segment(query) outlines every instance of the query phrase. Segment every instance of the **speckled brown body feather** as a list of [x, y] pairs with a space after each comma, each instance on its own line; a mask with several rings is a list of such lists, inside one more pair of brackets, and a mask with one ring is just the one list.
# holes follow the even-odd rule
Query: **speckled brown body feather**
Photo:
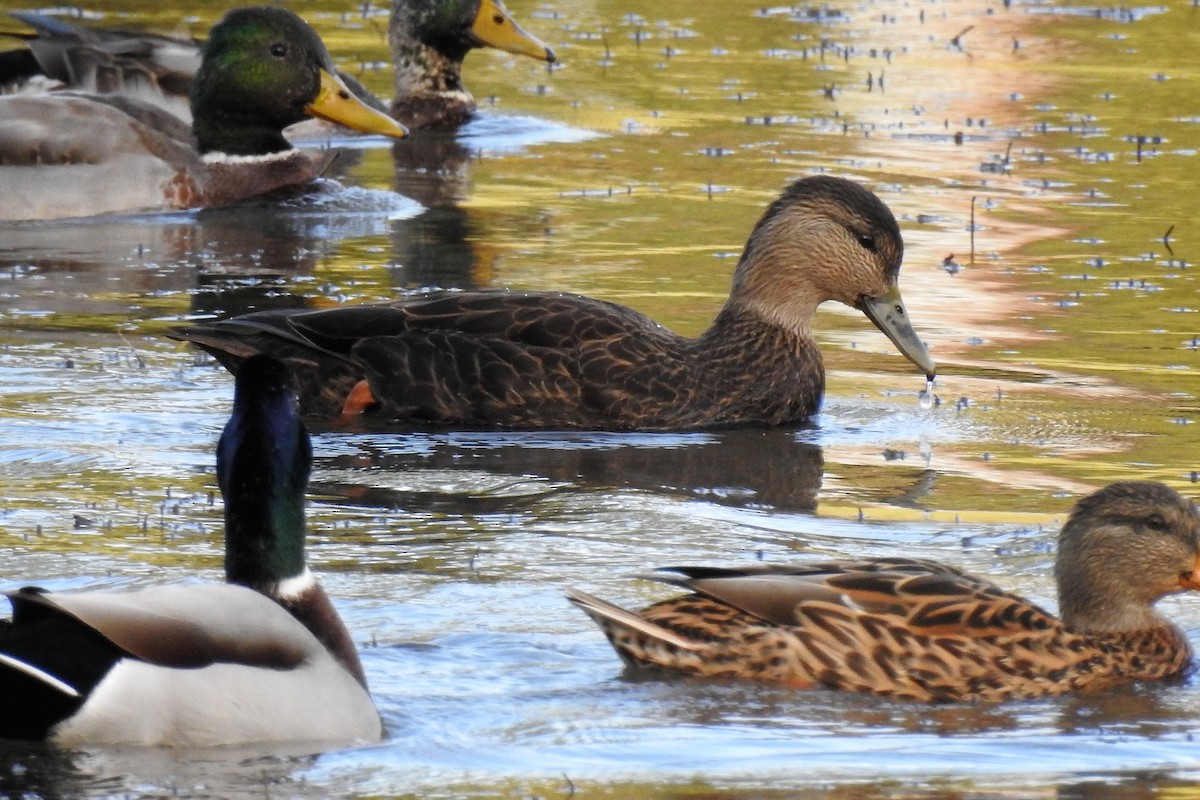
[[[635, 429], [687, 429], [739, 425], [777, 425], [805, 420], [818, 409], [825, 381], [820, 355], [810, 334], [811, 316], [820, 302], [833, 298], [861, 308], [913, 359], [931, 373], [933, 364], [905, 318], [895, 283], [903, 246], [894, 219], [878, 198], [850, 181], [821, 177], [796, 182], [765, 214], [752, 234], [735, 276], [731, 296], [710, 329], [696, 339], [682, 337], [632, 309], [580, 296], [546, 292], [474, 291], [415, 295], [391, 303], [308, 311], [267, 311], [175, 330], [172, 335], [203, 347], [234, 373], [243, 359], [261, 351], [285, 360], [297, 377], [305, 414], [326, 417], [341, 415], [355, 387], [369, 386], [369, 416], [428, 423], [531, 427]], [[899, 310], [899, 320], [880, 321], [869, 303]]]
[[[756, 331], [747, 320], [719, 326], [703, 339], [684, 340], [630, 309], [565, 293], [486, 292], [436, 293], [388, 304], [309, 312], [266, 312], [180, 331], [189, 340], [209, 350], [233, 372], [242, 358], [261, 350], [285, 359], [302, 378], [304, 412], [336, 417], [356, 382], [368, 378], [378, 405], [370, 414], [384, 418], [432, 422], [492, 423], [521, 427], [607, 427], [682, 428], [744, 423], [776, 424], [806, 417], [816, 410], [824, 383], [815, 343], [771, 328]], [[746, 380], [747, 375], [770, 376], [770, 382]], [[373, 332], [344, 337], [339, 330]]]
[[[660, 602], [634, 614], [579, 591], [568, 596], [602, 627], [626, 665], [637, 668], [651, 667], [709, 677], [758, 679], [925, 701], [995, 701], [1098, 690], [1129, 681], [1171, 678], [1185, 672], [1192, 653], [1185, 635], [1150, 607], [1165, 592], [1199, 588], [1200, 520], [1191, 504], [1160, 484], [1122, 482], [1081, 501], [1063, 533], [1063, 541], [1080, 540], [1078, 549], [1064, 543], [1059, 559], [1063, 620], [980, 578], [932, 561], [900, 558], [739, 569], [680, 568], [658, 579], [694, 590], [695, 594]], [[1125, 564], [1094, 560], [1094, 555], [1126, 552]], [[1086, 600], [1087, 592], [1100, 587], [1106, 600], [1097, 606]], [[1139, 584], [1130, 592], [1120, 588], [1126, 582]]]

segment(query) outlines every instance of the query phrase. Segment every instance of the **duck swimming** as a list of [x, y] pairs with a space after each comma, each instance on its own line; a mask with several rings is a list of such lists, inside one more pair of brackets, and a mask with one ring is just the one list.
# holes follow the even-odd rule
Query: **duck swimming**
[[[554, 63], [555, 52], [516, 23], [500, 0], [394, 0], [388, 24], [388, 39], [393, 62], [395, 94], [390, 108], [394, 117], [409, 128], [458, 125], [471, 117], [476, 110], [475, 100], [464, 86], [461, 73], [464, 59], [472, 49], [491, 48]], [[200, 42], [121, 30], [77, 27], [61, 19], [31, 12], [12, 12], [13, 16], [33, 28], [34, 34], [8, 34], [28, 41], [28, 49], [0, 53], [0, 83], [17, 85], [41, 74], [74, 89], [100, 93], [117, 92], [161, 105], [189, 123], [191, 110], [186, 102], [194, 73], [200, 68]], [[387, 107], [351, 76], [338, 72], [348, 87], [371, 107], [381, 109]]]
[[699, 676], [777, 681], [801, 688], [829, 688], [918, 701], [995, 701], [1101, 690], [1126, 682], [1174, 678], [1188, 669], [1192, 652], [1186, 635], [1152, 607], [1170, 593], [1200, 589], [1200, 517], [1192, 503], [1161, 483], [1120, 481], [1079, 500], [1061, 533], [1055, 568], [1060, 608], [1059, 618], [981, 578], [933, 561], [897, 558], [727, 569], [683, 567], [652, 577], [693, 592], [632, 613], [579, 590], [567, 596], [597, 622], [629, 669], [653, 668]]
[[811, 329], [814, 312], [823, 301], [837, 300], [862, 311], [924, 374], [935, 375], [935, 365], [909, 322], [896, 282], [904, 248], [894, 215], [874, 194], [851, 180], [816, 175], [796, 181], [763, 214], [751, 234], [736, 269], [730, 295], [711, 327], [697, 339], [684, 338], [630, 308], [581, 296], [551, 292], [495, 291], [450, 291], [411, 295], [393, 302], [315, 310], [271, 310], [175, 329], [169, 335], [199, 345], [235, 374], [244, 359], [262, 352], [287, 362], [297, 377], [303, 414], [326, 418], [359, 416], [440, 425], [635, 430], [679, 430], [741, 425], [780, 425], [804, 421], [818, 410], [824, 389], [824, 369]]
[[14, 610], [11, 621], [0, 621], [0, 738], [46, 740], [63, 746], [94, 745], [201, 746], [247, 743], [348, 743], [380, 740], [383, 732], [353, 642], [321, 586], [304, 564], [305, 493], [311, 462], [311, 448], [286, 367], [263, 356], [246, 362], [237, 379], [233, 411], [217, 447], [217, 478], [224, 498], [227, 584], [176, 584], [125, 592], [50, 593], [33, 587], [6, 592]]
[[467, 121], [476, 111], [476, 101], [465, 87], [461, 74], [463, 61], [472, 48], [491, 47], [551, 63], [557, 59], [554, 51], [521, 28], [510, 16], [500, 0], [393, 0], [388, 35], [394, 73], [394, 91], [391, 107], [392, 115], [412, 129], [455, 126]]
[[61, 92], [0, 96], [0, 220], [53, 219], [137, 211], [156, 211], [230, 205], [270, 191], [307, 184], [319, 175], [329, 159], [295, 150], [281, 134], [286, 126], [312, 116], [367, 131], [401, 138], [407, 131], [388, 116], [359, 102], [335, 75], [331, 57], [311, 27], [289, 11], [274, 6], [232, 10], [212, 30], [189, 96], [193, 117], [191, 127], [161, 108], [122, 95]]

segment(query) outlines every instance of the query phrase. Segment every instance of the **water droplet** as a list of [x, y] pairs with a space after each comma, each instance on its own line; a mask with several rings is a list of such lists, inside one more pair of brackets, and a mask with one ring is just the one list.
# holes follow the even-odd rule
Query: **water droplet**
[[937, 401], [937, 399], [933, 391], [933, 386], [934, 380], [931, 378], [927, 378], [926, 386], [919, 394], [919, 403], [921, 408], [925, 410], [932, 409]]

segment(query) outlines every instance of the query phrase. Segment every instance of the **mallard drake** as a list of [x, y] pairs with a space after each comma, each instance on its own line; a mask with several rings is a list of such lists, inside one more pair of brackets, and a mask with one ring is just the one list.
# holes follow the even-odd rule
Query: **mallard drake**
[[303, 413], [323, 417], [367, 415], [387, 420], [527, 428], [684, 429], [740, 425], [778, 425], [803, 421], [819, 409], [825, 375], [819, 352], [809, 330], [818, 304], [835, 299], [860, 310], [930, 377], [936, 368], [908, 320], [896, 282], [904, 248], [893, 214], [873, 193], [849, 180], [819, 175], [794, 182], [757, 222], [736, 269], [730, 296], [711, 327], [697, 339], [684, 338], [630, 308], [581, 296], [549, 292], [473, 291], [416, 294], [394, 302], [316, 310], [270, 310], [173, 330], [170, 336], [198, 344], [234, 373], [251, 354], [269, 353], [288, 363], [297, 376]]
[[191, 91], [192, 124], [190, 132], [179, 119], [161, 109], [118, 94], [83, 94], [68, 92], [0, 96], [0, 220], [47, 219], [144, 210], [181, 209], [232, 204], [269, 191], [308, 183], [322, 171], [328, 159], [294, 150], [281, 133], [284, 127], [307, 117], [318, 117], [366, 131], [399, 137], [407, 131], [390, 117], [359, 102], [334, 74], [331, 58], [315, 32], [295, 14], [275, 6], [235, 9], [213, 28]]
[[225, 500], [227, 584], [177, 584], [126, 592], [49, 593], [32, 587], [6, 593], [13, 606], [12, 621], [0, 622], [0, 738], [49, 739], [60, 745], [105, 744], [200, 746], [245, 743], [343, 743], [378, 740], [383, 733], [353, 642], [321, 586], [304, 564], [305, 490], [311, 464], [311, 448], [286, 367], [265, 357], [246, 361], [237, 379], [233, 411], [217, 446], [217, 479]]
[[[462, 63], [469, 50], [488, 47], [548, 62], [556, 61], [554, 51], [515, 23], [500, 0], [394, 0], [387, 35], [394, 64], [395, 97], [392, 103], [392, 114], [409, 128], [462, 123], [475, 112], [475, 101], [462, 83]], [[28, 50], [16, 50], [0, 55], [0, 84], [21, 82], [34, 75], [44, 75], [71, 88], [92, 92], [118, 92], [161, 104], [185, 120], [191, 120], [187, 100], [193, 74], [200, 68], [200, 42], [120, 30], [76, 27], [60, 19], [30, 12], [16, 12], [12, 15], [35, 30], [34, 35], [9, 34], [28, 40]], [[338, 75], [367, 104], [380, 109], [386, 106], [352, 77], [343, 73]]]
[[391, 106], [391, 114], [413, 129], [458, 125], [470, 118], [476, 110], [476, 102], [461, 80], [462, 63], [471, 49], [490, 47], [552, 63], [556, 60], [554, 51], [520, 27], [511, 17], [500, 0], [393, 0], [388, 32], [394, 72], [394, 94]]
[[1172, 678], [1187, 670], [1192, 652], [1185, 634], [1152, 608], [1166, 594], [1200, 588], [1200, 517], [1192, 503], [1161, 483], [1119, 481], [1079, 501], [1061, 532], [1056, 563], [1060, 617], [983, 579], [933, 561], [901, 558], [819, 563], [789, 567], [759, 566], [738, 569], [673, 568], [653, 579], [687, 588], [692, 594], [660, 602], [634, 614], [579, 590], [567, 596], [597, 622], [630, 669], [655, 668], [702, 676], [777, 681], [803, 688], [831, 688], [922, 701], [997, 701], [1102, 689], [1126, 682]]

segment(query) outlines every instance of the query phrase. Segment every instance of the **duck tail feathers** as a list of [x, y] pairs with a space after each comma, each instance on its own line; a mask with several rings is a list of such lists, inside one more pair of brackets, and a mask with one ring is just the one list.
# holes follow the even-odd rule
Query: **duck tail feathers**
[[612, 640], [614, 632], [623, 630], [639, 634], [655, 641], [687, 651], [694, 651], [700, 649], [700, 645], [696, 642], [686, 638], [677, 633], [613, 604], [582, 591], [572, 589], [567, 592], [566, 598], [590, 616]]

